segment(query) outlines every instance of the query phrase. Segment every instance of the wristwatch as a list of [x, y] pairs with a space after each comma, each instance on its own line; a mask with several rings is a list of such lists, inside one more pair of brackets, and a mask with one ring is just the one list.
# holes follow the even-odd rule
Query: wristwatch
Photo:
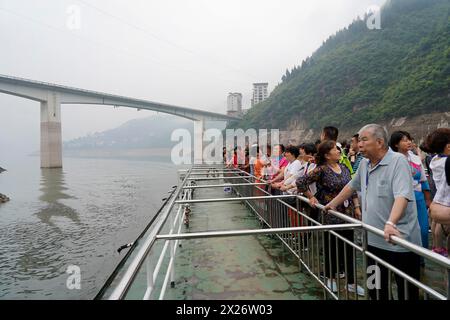
[[390, 225], [396, 229], [397, 229], [396, 223], [395, 225], [392, 221], [387, 221], [386, 224], [389, 225]]

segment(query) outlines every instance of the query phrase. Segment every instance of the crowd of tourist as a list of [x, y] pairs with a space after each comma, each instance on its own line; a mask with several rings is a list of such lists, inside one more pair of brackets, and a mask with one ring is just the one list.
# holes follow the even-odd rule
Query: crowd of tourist
[[[338, 224], [345, 223], [334, 215], [327, 213], [331, 209], [360, 220], [367, 224], [384, 231], [384, 239], [368, 233], [368, 250], [375, 255], [416, 279], [420, 278], [420, 267], [425, 265], [418, 255], [402, 247], [391, 244], [391, 236], [397, 236], [447, 257], [448, 255], [450, 215], [450, 128], [440, 128], [428, 135], [419, 148], [407, 131], [396, 131], [389, 136], [384, 128], [375, 124], [365, 126], [353, 136], [350, 143], [338, 142], [338, 129], [334, 127], [326, 127], [322, 130], [320, 141], [293, 146], [276, 145], [263, 151], [256, 145], [244, 149], [236, 148], [231, 156], [224, 150], [224, 160], [229, 167], [239, 168], [268, 183], [265, 189], [273, 195], [286, 194], [298, 194], [307, 197], [312, 208], [319, 204], [325, 206], [323, 222], [327, 224]], [[347, 277], [353, 280], [353, 250], [349, 247], [343, 251], [344, 241], [339, 241], [339, 248], [336, 253], [336, 237], [325, 238], [324, 254], [325, 258], [325, 272], [329, 288], [335, 292], [336, 259], [328, 259], [346, 253], [347, 257], [341, 257], [340, 261], [347, 261]], [[404, 299], [406, 292], [408, 299], [418, 299], [418, 287], [405, 283], [403, 279], [396, 275], [399, 299]], [[381, 290], [369, 290], [370, 298], [388, 299], [388, 270], [381, 265]], [[352, 230], [343, 230], [336, 233], [352, 242], [354, 235]], [[359, 294], [364, 290], [354, 284], [350, 284], [348, 289]], [[432, 236], [432, 245], [428, 244], [430, 232]], [[369, 265], [376, 263], [369, 257]]]

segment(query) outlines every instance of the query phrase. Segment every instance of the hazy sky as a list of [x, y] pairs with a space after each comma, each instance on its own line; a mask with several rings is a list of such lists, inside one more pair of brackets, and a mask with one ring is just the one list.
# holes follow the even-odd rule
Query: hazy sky
[[[373, 5], [382, 5], [386, 0], [169, 0], [161, 1], [145, 0], [0, 0], [0, 74], [9, 75], [183, 106], [225, 113], [227, 92], [242, 92], [244, 108], [249, 107], [253, 82], [269, 82], [270, 91], [278, 83], [286, 69], [298, 64], [317, 49], [325, 39], [347, 25]], [[28, 152], [39, 148], [39, 103], [0, 94], [0, 157], [5, 148], [9, 152]], [[150, 112], [102, 106], [86, 106], [62, 105], [63, 140], [66, 140], [115, 127], [130, 119], [149, 116]], [[70, 27], [77, 26], [76, 11], [79, 10], [79, 29]]]

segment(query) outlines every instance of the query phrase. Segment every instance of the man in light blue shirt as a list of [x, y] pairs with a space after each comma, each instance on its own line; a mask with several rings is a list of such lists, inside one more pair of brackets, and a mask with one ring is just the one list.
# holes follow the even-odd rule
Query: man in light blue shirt
[[[363, 222], [384, 231], [384, 239], [372, 233], [368, 232], [368, 251], [372, 253], [416, 279], [420, 278], [420, 260], [419, 256], [403, 248], [390, 243], [390, 237], [394, 235], [421, 246], [421, 239], [411, 173], [409, 164], [404, 156], [389, 149], [387, 131], [382, 127], [375, 124], [364, 126], [359, 132], [359, 148], [366, 159], [362, 160], [356, 174], [351, 182], [344, 188], [340, 194], [327, 205], [325, 209], [334, 209], [346, 199], [355, 191], [359, 191], [361, 195], [362, 216]], [[379, 291], [380, 299], [388, 299], [388, 270], [381, 265], [381, 287]], [[404, 300], [404, 280], [396, 276], [399, 300]], [[414, 286], [408, 284], [408, 299], [418, 299], [418, 289]], [[376, 290], [370, 290], [369, 293], [372, 299], [376, 299]], [[368, 266], [376, 263], [368, 258]]]

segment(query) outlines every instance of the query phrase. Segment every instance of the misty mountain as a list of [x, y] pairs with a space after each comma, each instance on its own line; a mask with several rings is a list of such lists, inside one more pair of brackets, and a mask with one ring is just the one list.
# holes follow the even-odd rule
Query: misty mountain
[[193, 122], [189, 120], [177, 117], [163, 116], [157, 116], [131, 120], [116, 128], [105, 131], [92, 134], [62, 143], [65, 151], [69, 151], [91, 149], [138, 149], [167, 148], [172, 146], [177, 143], [170, 141], [172, 132], [177, 129], [186, 129], [193, 133]]

